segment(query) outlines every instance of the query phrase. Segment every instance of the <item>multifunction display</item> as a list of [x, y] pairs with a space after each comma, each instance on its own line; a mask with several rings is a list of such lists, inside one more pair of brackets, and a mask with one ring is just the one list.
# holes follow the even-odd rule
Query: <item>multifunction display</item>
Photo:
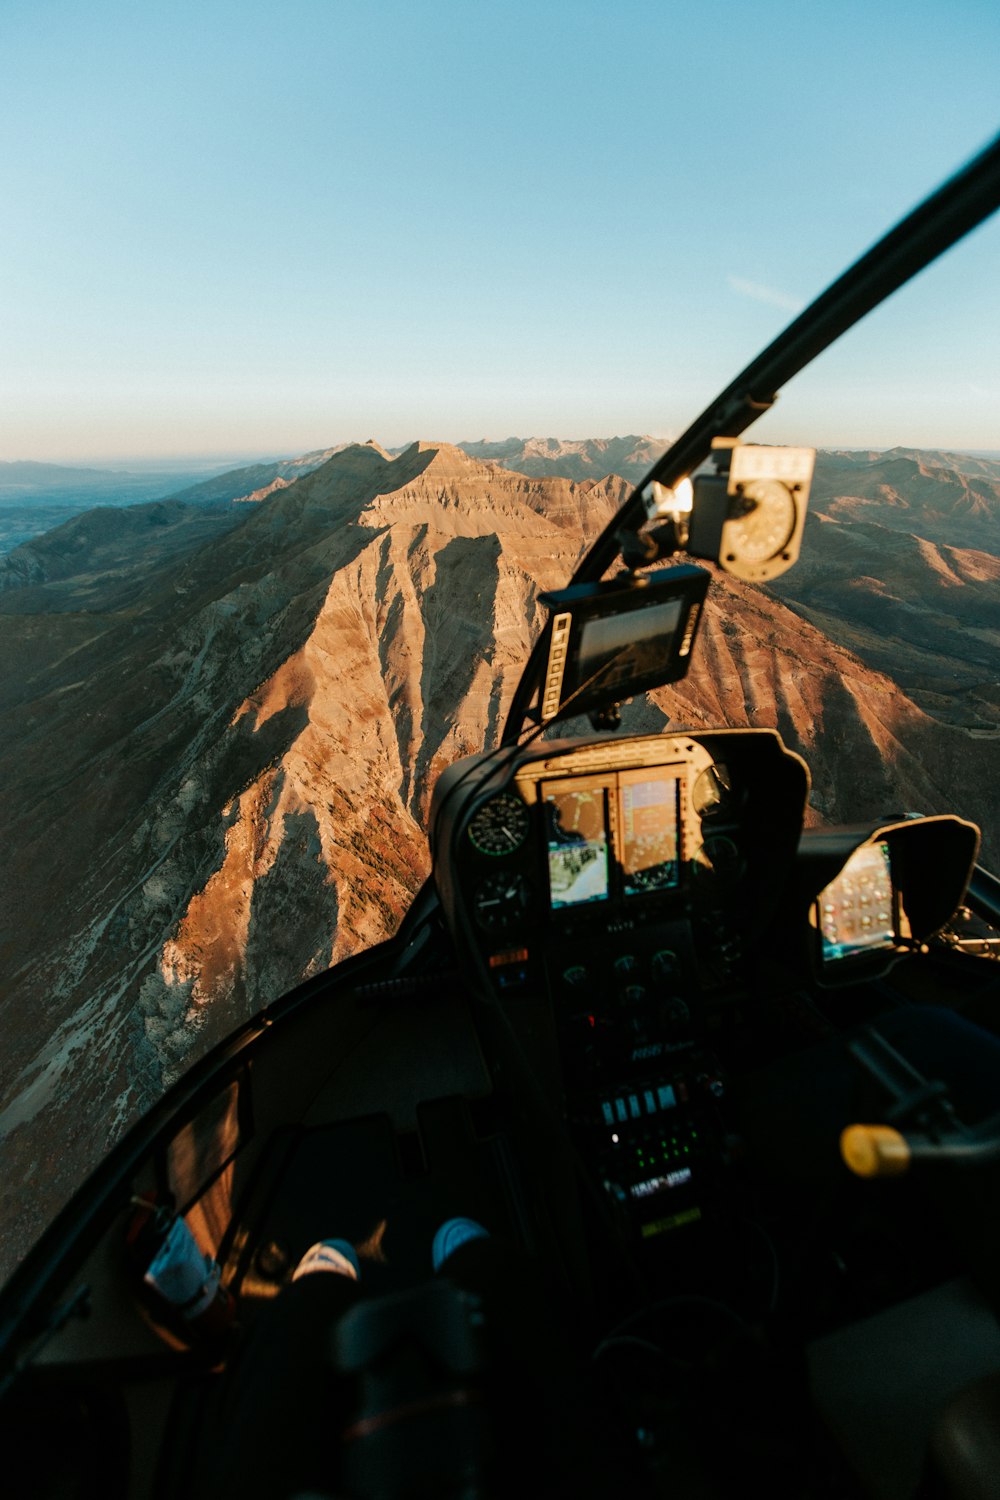
[[569, 783], [543, 784], [542, 793], [545, 812], [550, 894], [553, 908], [574, 906], [589, 902], [606, 900], [609, 893], [608, 834], [606, 798], [606, 783], [599, 779], [576, 779]]
[[554, 612], [547, 627], [547, 662], [539, 707], [542, 722], [601, 709], [686, 675], [709, 580], [707, 571], [690, 565], [681, 565], [622, 582], [622, 578], [578, 584], [539, 596], [542, 604]]
[[636, 897], [676, 887], [680, 884], [681, 850], [679, 799], [683, 788], [683, 767], [625, 771], [592, 777], [576, 777], [542, 783], [540, 790], [545, 822], [550, 901], [553, 910], [606, 901], [613, 896]]
[[621, 832], [620, 850], [625, 896], [676, 886], [679, 881], [678, 796], [680, 783], [677, 777], [659, 772], [639, 771], [621, 774], [619, 789]]
[[844, 958], [862, 952], [894, 946], [896, 934], [893, 887], [888, 844], [880, 843], [858, 847], [840, 873], [825, 889], [818, 900], [823, 957], [826, 961]]
[[581, 628], [577, 669], [581, 682], [599, 682], [602, 691], [627, 689], [632, 692], [631, 684], [655, 674], [669, 655], [686, 600], [676, 598], [646, 608], [641, 617], [645, 633], [637, 639], [636, 614], [613, 615], [589, 620]]

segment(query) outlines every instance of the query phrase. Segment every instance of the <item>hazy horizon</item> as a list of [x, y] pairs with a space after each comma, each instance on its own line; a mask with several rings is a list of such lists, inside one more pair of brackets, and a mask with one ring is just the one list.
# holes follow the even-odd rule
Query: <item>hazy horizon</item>
[[[56, 460], [34, 456], [0, 459], [0, 467], [24, 464], [125, 475], [165, 475], [212, 471], [218, 473], [259, 464], [288, 461], [311, 453], [354, 444], [361, 445], [372, 439], [389, 452], [401, 451], [415, 442], [442, 443], [462, 447], [481, 442], [553, 440], [568, 443], [611, 441], [629, 436], [640, 436], [659, 440], [659, 434], [593, 432], [587, 436], [535, 432], [526, 434], [507, 433], [500, 436], [449, 438], [417, 436], [399, 442], [384, 440], [373, 434], [365, 438], [347, 438], [299, 449], [288, 447], [221, 455], [179, 451], [175, 454], [149, 456], [130, 454], [99, 455], [93, 458], [70, 457]], [[986, 459], [1000, 459], [1000, 448], [973, 448], [956, 444], [885, 442], [859, 444], [834, 441], [813, 446], [827, 452], [887, 452], [897, 448], [948, 452]], [[745, 441], [755, 441], [752, 430], [745, 435]], [[671, 442], [670, 437], [663, 437], [664, 452]]]
[[[176, 454], [145, 455], [128, 453], [54, 459], [34, 455], [0, 460], [0, 466], [26, 464], [69, 469], [88, 469], [96, 473], [164, 475], [211, 471], [221, 473], [252, 465], [286, 461], [329, 449], [374, 441], [389, 452], [401, 451], [415, 442], [444, 443], [460, 447], [482, 442], [497, 443], [508, 441], [555, 441], [569, 443], [618, 440], [629, 436], [644, 437], [663, 442], [665, 451], [673, 439], [659, 434], [598, 432], [572, 435], [539, 431], [530, 433], [458, 438], [420, 435], [398, 441], [383, 439], [375, 434], [316, 443], [306, 448], [280, 447], [223, 454], [179, 450]], [[912, 443], [897, 441], [866, 443], [834, 441], [810, 445], [829, 452], [887, 452], [897, 448], [951, 452], [984, 459], [1000, 459], [1000, 448], [975, 448], [953, 443]], [[756, 439], [751, 428], [745, 436], [745, 441], [752, 442]]]

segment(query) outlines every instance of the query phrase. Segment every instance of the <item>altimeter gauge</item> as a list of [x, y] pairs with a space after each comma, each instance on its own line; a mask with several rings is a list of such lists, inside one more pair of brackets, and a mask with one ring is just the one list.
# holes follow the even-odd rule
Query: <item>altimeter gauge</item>
[[473, 912], [478, 925], [489, 931], [497, 931], [512, 924], [527, 912], [530, 898], [529, 888], [526, 880], [518, 874], [498, 874], [487, 876], [476, 888], [472, 903]]
[[525, 803], [514, 792], [504, 792], [490, 799], [479, 808], [468, 823], [468, 835], [473, 847], [482, 854], [497, 856], [509, 854], [520, 848], [527, 836], [530, 825], [529, 811]]
[[734, 886], [744, 873], [745, 866], [743, 858], [735, 842], [724, 834], [711, 834], [694, 856], [694, 872], [699, 888], [706, 892], [721, 892]]

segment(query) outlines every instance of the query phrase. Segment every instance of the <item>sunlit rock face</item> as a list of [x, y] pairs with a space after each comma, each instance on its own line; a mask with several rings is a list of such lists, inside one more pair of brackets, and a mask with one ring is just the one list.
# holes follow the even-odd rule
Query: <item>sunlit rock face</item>
[[[394, 456], [372, 443], [339, 449], [304, 473], [253, 474], [219, 492], [248, 503], [216, 512], [172, 502], [153, 520], [122, 512], [79, 518], [33, 543], [31, 564], [12, 553], [0, 605], [0, 784], [9, 894], [0, 912], [4, 1052], [0, 1090], [4, 1158], [1, 1269], [6, 1270], [113, 1139], [191, 1060], [302, 979], [390, 933], [429, 871], [425, 829], [432, 784], [445, 764], [497, 742], [519, 673], [545, 616], [537, 595], [560, 584], [627, 494], [625, 479], [532, 477], [446, 445], [416, 444]], [[984, 731], [943, 725], [901, 691], [872, 652], [885, 618], [818, 597], [824, 576], [808, 573], [795, 610], [766, 592], [722, 578], [713, 584], [690, 678], [626, 709], [625, 727], [775, 725], [812, 768], [815, 819], [953, 809], [989, 822], [997, 813], [996, 742]], [[904, 537], [904, 553], [936, 580], [934, 599], [991, 583], [990, 564]], [[816, 526], [864, 537], [864, 527], [829, 505]], [[846, 581], [836, 600], [877, 596]], [[898, 586], [883, 567], [882, 588]]]

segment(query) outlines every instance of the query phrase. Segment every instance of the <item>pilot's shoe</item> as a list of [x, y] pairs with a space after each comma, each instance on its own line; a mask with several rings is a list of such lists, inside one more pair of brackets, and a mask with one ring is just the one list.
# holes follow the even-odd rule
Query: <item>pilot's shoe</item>
[[315, 1272], [330, 1272], [351, 1278], [356, 1281], [360, 1280], [360, 1263], [354, 1247], [344, 1239], [329, 1239], [318, 1242], [309, 1248], [300, 1260], [292, 1275], [292, 1281]]
[[447, 1220], [437, 1230], [432, 1243], [432, 1262], [434, 1271], [438, 1272], [449, 1257], [462, 1245], [474, 1239], [489, 1238], [489, 1233], [481, 1224], [469, 1218], [459, 1217]]

